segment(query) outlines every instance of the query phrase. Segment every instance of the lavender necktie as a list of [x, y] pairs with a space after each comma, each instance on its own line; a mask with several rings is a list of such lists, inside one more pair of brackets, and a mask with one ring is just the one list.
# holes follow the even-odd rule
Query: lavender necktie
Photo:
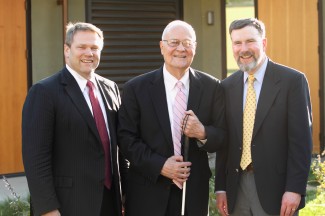
[[181, 155], [181, 133], [182, 135], [181, 127], [181, 123], [184, 116], [187, 105], [187, 101], [185, 93], [184, 94], [185, 89], [183, 84], [180, 80], [176, 83], [176, 87], [178, 91], [175, 98], [173, 106], [173, 134], [174, 154], [177, 155]]

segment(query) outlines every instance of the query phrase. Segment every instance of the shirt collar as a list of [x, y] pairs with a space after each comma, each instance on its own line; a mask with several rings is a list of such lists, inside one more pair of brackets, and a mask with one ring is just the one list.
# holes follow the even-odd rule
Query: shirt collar
[[166, 88], [168, 91], [172, 91], [174, 89], [177, 82], [180, 81], [182, 82], [187, 92], [189, 89], [189, 71], [188, 69], [180, 80], [178, 80], [172, 75], [171, 74], [166, 68], [165, 64], [164, 63], [163, 69], [163, 73], [164, 81]]
[[[262, 83], [264, 78], [265, 73], [268, 61], [268, 57], [267, 59], [266, 57], [263, 63], [259, 69], [254, 73], [254, 76], [257, 82]], [[246, 82], [248, 77], [248, 73], [246, 72], [244, 72], [244, 85]]]
[[[83, 77], [70, 67], [66, 64], [66, 67], [67, 69], [75, 79], [77, 82], [82, 92], [86, 89], [86, 85], [88, 80]], [[94, 85], [97, 90], [97, 84], [94, 73], [91, 73], [91, 77], [90, 80]]]

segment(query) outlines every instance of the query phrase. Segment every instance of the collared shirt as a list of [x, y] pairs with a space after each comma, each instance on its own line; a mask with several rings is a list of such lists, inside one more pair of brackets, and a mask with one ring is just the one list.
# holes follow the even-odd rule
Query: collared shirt
[[[89, 89], [86, 84], [87, 84], [87, 79], [86, 79], [80, 75], [75, 71], [67, 65], [66, 66], [66, 67], [71, 74], [75, 79], [78, 84], [92, 114], [93, 114], [92, 106], [90, 101], [89, 94]], [[109, 128], [108, 126], [106, 109], [104, 104], [103, 99], [99, 90], [97, 82], [93, 73], [92, 72], [90, 80], [94, 85], [94, 93], [98, 100], [103, 114], [109, 137], [110, 135]]]
[[[254, 86], [255, 91], [256, 95], [256, 104], [257, 106], [261, 90], [264, 77], [268, 61], [268, 57], [267, 59], [266, 57], [262, 65], [261, 66], [254, 74], [255, 79]], [[243, 101], [243, 110], [244, 110], [246, 99], [246, 97], [248, 85], [247, 77], [248, 79], [248, 73], [246, 72], [244, 72], [244, 78], [243, 80], [244, 84]]]
[[[266, 57], [262, 65], [261, 66], [254, 74], [255, 79], [256, 79], [254, 83], [254, 87], [256, 95], [256, 105], [257, 105], [260, 94], [263, 81], [267, 65], [268, 61], [268, 57], [267, 59]], [[246, 97], [248, 85], [247, 77], [248, 79], [248, 73], [246, 72], [244, 72], [244, 80], [243, 78], [244, 85], [243, 104], [243, 110], [244, 110], [246, 99]], [[226, 192], [221, 190], [215, 192], [216, 194], [219, 193], [224, 193]]]
[[[176, 86], [176, 82], [181, 81], [183, 84], [185, 88], [185, 95], [188, 102], [189, 88], [189, 71], [186, 71], [182, 78], [179, 80], [177, 80], [174, 76], [169, 73], [164, 64], [163, 71], [163, 75], [165, 87], [167, 103], [168, 107], [169, 118], [170, 120], [171, 128], [173, 128], [173, 106], [176, 95], [178, 90]], [[173, 129], [172, 132], [173, 134]]]

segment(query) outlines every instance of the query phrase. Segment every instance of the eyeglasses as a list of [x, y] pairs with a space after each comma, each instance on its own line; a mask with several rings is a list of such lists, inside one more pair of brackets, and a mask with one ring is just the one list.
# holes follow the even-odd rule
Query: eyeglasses
[[169, 40], [164, 40], [162, 41], [167, 42], [167, 44], [171, 47], [178, 47], [180, 44], [181, 42], [183, 46], [185, 48], [190, 48], [197, 42], [194, 42], [190, 40], [185, 40], [181, 41], [177, 39], [171, 39]]

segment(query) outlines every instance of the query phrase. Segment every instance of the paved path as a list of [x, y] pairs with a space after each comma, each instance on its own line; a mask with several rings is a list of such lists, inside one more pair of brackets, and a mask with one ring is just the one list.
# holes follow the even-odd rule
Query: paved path
[[[22, 198], [26, 198], [29, 193], [28, 187], [27, 185], [27, 181], [25, 176], [20, 176], [22, 177], [14, 177], [6, 178], [9, 183], [13, 189], [16, 194]], [[3, 179], [4, 178], [0, 178], [0, 202], [7, 199], [8, 198], [13, 198], [13, 195], [12, 197], [11, 193], [6, 186], [6, 184]]]

